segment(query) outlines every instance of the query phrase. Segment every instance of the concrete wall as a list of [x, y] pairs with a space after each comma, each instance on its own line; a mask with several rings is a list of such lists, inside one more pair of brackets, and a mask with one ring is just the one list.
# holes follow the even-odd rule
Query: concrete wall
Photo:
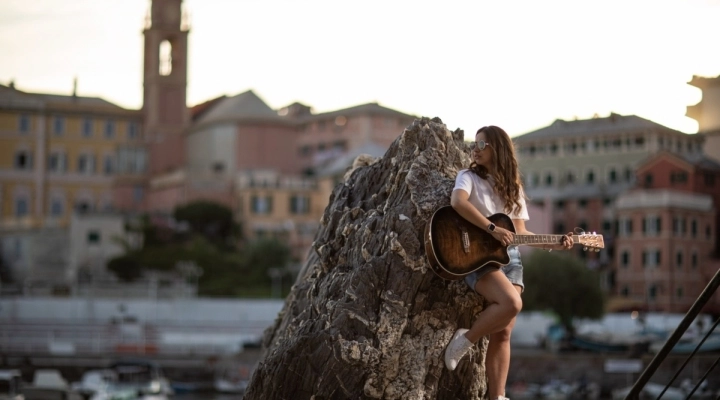
[[284, 300], [185, 299], [164, 300], [133, 299], [49, 298], [12, 298], [0, 300], [0, 325], [15, 322], [41, 320], [49, 322], [66, 323], [74, 321], [81, 322], [101, 322], [126, 316], [133, 316], [141, 323], [187, 324], [185, 325], [221, 323], [231, 324], [249, 322], [273, 321], [284, 304]]

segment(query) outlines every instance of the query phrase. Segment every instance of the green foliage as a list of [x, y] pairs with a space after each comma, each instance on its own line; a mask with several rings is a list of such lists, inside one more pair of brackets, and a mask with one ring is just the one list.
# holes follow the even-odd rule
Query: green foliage
[[135, 254], [130, 253], [112, 259], [108, 262], [107, 267], [112, 272], [121, 280], [125, 282], [131, 282], [141, 277], [142, 275], [142, 266]]
[[285, 272], [291, 256], [289, 247], [276, 239], [263, 239], [247, 243], [239, 251], [235, 245], [239, 236], [239, 226], [234, 222], [231, 210], [223, 205], [204, 201], [199, 201], [177, 208], [173, 214], [177, 222], [186, 222], [190, 228], [188, 232], [179, 232], [168, 226], [154, 226], [148, 216], [144, 217], [139, 225], [127, 229], [141, 230], [144, 236], [143, 249], [132, 250], [129, 245], [125, 246], [127, 253], [110, 261], [107, 267], [124, 281], [130, 282], [142, 277], [143, 271], [150, 270], [174, 272], [180, 262], [193, 261], [203, 271], [197, 281], [199, 296], [212, 297], [269, 296], [271, 292], [271, 273], [282, 273], [282, 279], [286, 281], [292, 278]]
[[206, 237], [211, 241], [217, 243], [226, 243], [228, 240], [239, 236], [240, 230], [238, 224], [235, 223], [231, 209], [221, 204], [207, 201], [196, 201], [180, 207], [176, 208], [173, 215], [176, 221], [181, 222], [187, 222], [190, 226], [191, 230]]
[[534, 251], [524, 262], [524, 281], [526, 288], [523, 294], [524, 310], [552, 310], [558, 317], [560, 323], [571, 332], [573, 318], [585, 318], [598, 319], [602, 317], [604, 312], [604, 298], [600, 285], [599, 275], [596, 271], [588, 269], [583, 262], [576, 258], [559, 252], [550, 253], [542, 251]]
[[263, 238], [247, 244], [242, 250], [243, 267], [246, 271], [248, 278], [256, 282], [261, 282], [270, 283], [271, 279], [269, 273], [270, 268], [283, 268], [287, 266], [290, 260], [290, 250], [287, 246], [276, 239], [272, 238]]

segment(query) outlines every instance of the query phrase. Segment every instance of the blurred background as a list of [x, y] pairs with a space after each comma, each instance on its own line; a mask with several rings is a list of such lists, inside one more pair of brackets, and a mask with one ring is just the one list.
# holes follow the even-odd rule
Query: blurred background
[[[360, 153], [379, 157], [416, 117], [440, 117], [450, 130], [462, 129], [470, 141], [479, 126], [494, 124], [508, 130], [516, 144], [531, 214], [530, 231], [557, 234], [578, 228], [604, 237], [604, 247], [595, 253], [576, 246], [569, 257], [526, 249], [526, 303], [513, 335], [512, 397], [611, 397], [612, 391], [630, 385], [673, 331], [720, 268], [720, 59], [715, 47], [720, 1], [630, 1], [382, 2], [179, 0], [81, 0], [72, 2], [3, 0], [0, 4], [0, 306], [0, 389], [10, 392], [24, 385], [28, 399], [52, 388], [99, 399], [168, 396], [197, 399], [241, 396], [258, 356], [262, 332], [273, 323], [307, 255], [332, 190]], [[715, 293], [669, 357], [676, 365], [710, 331], [692, 365], [676, 381], [678, 388], [703, 381], [707, 396], [720, 389], [720, 381], [702, 377], [720, 352], [720, 338], [713, 325], [720, 315], [720, 297]], [[660, 370], [660, 381], [668, 382], [673, 370]]]

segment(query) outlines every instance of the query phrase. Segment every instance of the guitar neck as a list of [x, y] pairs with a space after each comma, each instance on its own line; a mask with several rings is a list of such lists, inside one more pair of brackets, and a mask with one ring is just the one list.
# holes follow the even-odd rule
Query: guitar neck
[[515, 235], [515, 239], [513, 240], [512, 245], [525, 245], [548, 244], [561, 244], [563, 235], [541, 234], [537, 234], [533, 235]]

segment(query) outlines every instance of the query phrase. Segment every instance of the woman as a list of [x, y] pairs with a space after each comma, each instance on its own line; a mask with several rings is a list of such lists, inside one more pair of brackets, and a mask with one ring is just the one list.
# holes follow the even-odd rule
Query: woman
[[[459, 171], [451, 197], [451, 206], [465, 219], [490, 233], [492, 237], [507, 246], [513, 241], [514, 233], [492, 223], [487, 217], [497, 213], [505, 213], [512, 219], [516, 234], [533, 234], [525, 228], [525, 222], [529, 218], [512, 141], [504, 130], [495, 126], [487, 126], [479, 129], [476, 134], [472, 152], [471, 168]], [[509, 246], [510, 263], [500, 269], [497, 265], [487, 266], [465, 277], [465, 281], [473, 289], [484, 297], [487, 305], [469, 329], [458, 329], [446, 349], [444, 358], [447, 369], [454, 370], [459, 361], [476, 342], [485, 336], [489, 336], [486, 358], [488, 389], [488, 398], [503, 400], [510, 361], [510, 337], [516, 318], [522, 307], [521, 295], [523, 288], [521, 259], [517, 246]], [[564, 235], [561, 244], [551, 245], [538, 245], [547, 250], [572, 248], [573, 242], [571, 235]]]

